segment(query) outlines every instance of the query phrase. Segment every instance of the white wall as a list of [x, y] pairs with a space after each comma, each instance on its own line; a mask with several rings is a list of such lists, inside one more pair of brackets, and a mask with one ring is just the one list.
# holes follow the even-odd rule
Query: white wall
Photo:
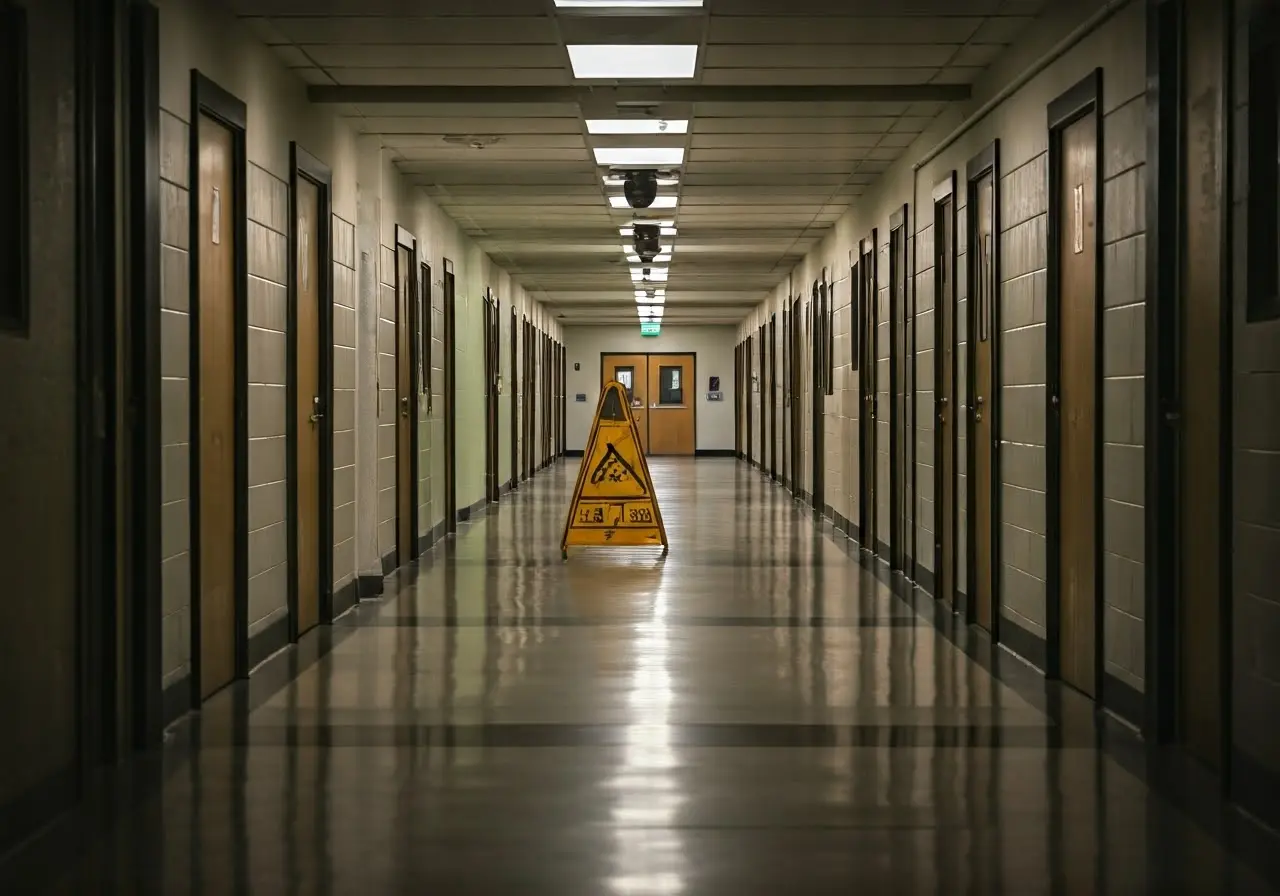
[[[567, 450], [584, 450], [601, 387], [600, 372], [600, 353], [631, 353], [666, 352], [695, 354], [696, 409], [696, 450], [732, 450], [734, 446], [734, 409], [733, 405], [735, 326], [664, 326], [658, 337], [641, 337], [638, 323], [634, 325], [605, 327], [565, 327], [564, 334], [568, 364], [566, 397]], [[716, 402], [706, 400], [709, 376], [719, 376], [723, 400]], [[585, 402], [575, 401], [578, 394], [586, 394]]]

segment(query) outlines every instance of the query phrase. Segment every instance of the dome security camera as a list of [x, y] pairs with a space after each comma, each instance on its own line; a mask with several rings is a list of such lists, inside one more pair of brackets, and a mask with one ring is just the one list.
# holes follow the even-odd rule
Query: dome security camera
[[649, 169], [626, 172], [623, 186], [624, 196], [629, 206], [633, 208], [647, 208], [653, 203], [657, 195], [657, 186], [658, 174], [656, 170]]
[[660, 252], [660, 229], [658, 225], [638, 223], [634, 225], [633, 244], [636, 254], [644, 264], [651, 263]]

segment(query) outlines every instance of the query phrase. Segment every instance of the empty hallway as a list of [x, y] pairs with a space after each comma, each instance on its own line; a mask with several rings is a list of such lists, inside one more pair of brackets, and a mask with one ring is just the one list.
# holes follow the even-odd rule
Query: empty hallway
[[738, 460], [651, 461], [673, 550], [576, 550], [562, 563], [558, 543], [577, 465], [563, 462], [389, 579], [386, 593], [309, 636], [178, 726], [154, 776], [78, 859], [68, 854], [10, 892], [389, 894], [426, 892], [635, 894], [718, 893], [1267, 893], [1266, 886], [1145, 779], [1130, 733], [1092, 713], [1089, 702], [933, 616], [929, 600], [916, 600], [776, 486]]

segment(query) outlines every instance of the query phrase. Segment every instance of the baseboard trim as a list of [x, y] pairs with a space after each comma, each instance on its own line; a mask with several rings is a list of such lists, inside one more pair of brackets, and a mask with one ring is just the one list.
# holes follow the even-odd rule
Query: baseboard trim
[[917, 564], [915, 583], [920, 589], [932, 597], [934, 596], [935, 582], [935, 576], [933, 571]]
[[732, 449], [695, 449], [694, 456], [697, 458], [731, 458], [735, 455]]
[[456, 515], [458, 523], [468, 522], [486, 508], [489, 502], [487, 496], [464, 508], [458, 510]]
[[584, 450], [578, 449], [568, 449], [565, 453], [565, 458], [580, 458], [584, 456]]
[[334, 591], [331, 602], [332, 618], [336, 619], [349, 609], [357, 604], [359, 600], [358, 583], [358, 578], [354, 577], [349, 581]]
[[357, 578], [357, 593], [360, 600], [376, 597], [384, 593], [384, 580], [381, 576], [361, 574]]
[[1001, 616], [999, 620], [1000, 644], [1007, 650], [1026, 660], [1037, 670], [1043, 673], [1047, 664], [1047, 644], [1045, 640], [1029, 631], [1007, 616]]
[[78, 773], [74, 764], [55, 773], [0, 807], [0, 860], [7, 858], [38, 838], [42, 832], [75, 806], [79, 800]]
[[511, 480], [508, 480], [499, 487], [499, 495], [505, 494], [511, 491], [513, 487], [513, 484]]
[[289, 644], [289, 617], [286, 613], [249, 638], [248, 649], [248, 664], [251, 671], [270, 656]]
[[192, 676], [189, 674], [171, 683], [162, 690], [162, 727], [168, 727], [191, 711], [194, 705], [192, 686]]
[[1098, 703], [1119, 718], [1141, 729], [1145, 707], [1143, 694], [1131, 685], [1110, 673], [1104, 672]]
[[[1231, 753], [1231, 796], [1240, 808], [1274, 830], [1280, 830], [1280, 772], [1268, 768], [1251, 755], [1233, 746]], [[1273, 861], [1280, 865], [1280, 859], [1273, 854]]]
[[381, 558], [381, 569], [384, 576], [388, 575], [399, 567], [398, 558], [398, 550], [394, 549]]
[[886, 562], [891, 555], [889, 546], [890, 545], [876, 537], [874, 544], [874, 552], [879, 557], [885, 558]]

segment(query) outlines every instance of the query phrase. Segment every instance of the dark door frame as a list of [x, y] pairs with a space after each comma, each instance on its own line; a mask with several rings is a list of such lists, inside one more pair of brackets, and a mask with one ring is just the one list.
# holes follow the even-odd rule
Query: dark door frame
[[[890, 521], [889, 560], [890, 568], [906, 571], [907, 566], [907, 549], [904, 526], [908, 524], [904, 506], [909, 499], [907, 484], [907, 449], [910, 439], [907, 429], [907, 367], [910, 354], [907, 344], [907, 272], [908, 206], [904, 203], [891, 213], [889, 220], [889, 322], [890, 326], [889, 401], [890, 422], [889, 431], [889, 454], [890, 462], [889, 491]], [[898, 370], [900, 347], [902, 375]], [[898, 260], [897, 248], [901, 249], [902, 260]], [[900, 425], [904, 432], [899, 435]]]
[[779, 477], [782, 484], [789, 488], [791, 482], [789, 439], [789, 380], [790, 358], [789, 304], [785, 302], [782, 311], [781, 344], [782, 359], [779, 398], [782, 407], [781, 418], [781, 427]]
[[828, 294], [825, 268], [821, 280], [814, 282], [811, 294], [810, 328], [811, 344], [810, 358], [812, 370], [811, 389], [812, 414], [811, 423], [812, 467], [810, 505], [820, 514], [825, 513], [825, 429], [824, 414], [827, 391], [826, 339]]
[[791, 357], [789, 389], [791, 394], [791, 462], [792, 470], [791, 489], [793, 496], [800, 497], [803, 493], [804, 468], [803, 439], [803, 391], [802, 386], [803, 370], [801, 349], [803, 332], [802, 297], [797, 294], [789, 299], [791, 307], [790, 319], [791, 331], [790, 353]]
[[517, 309], [512, 305], [510, 313], [510, 342], [509, 349], [511, 377], [510, 390], [511, 395], [510, 406], [510, 435], [511, 439], [510, 450], [511, 472], [509, 483], [512, 490], [516, 489], [521, 478], [519, 452], [520, 441], [519, 430], [519, 394], [518, 348], [519, 332]]
[[443, 364], [444, 384], [444, 435], [445, 461], [444, 465], [445, 529], [446, 534], [456, 532], [458, 519], [457, 496], [457, 419], [456, 396], [456, 280], [453, 261], [446, 257], [443, 261], [442, 288], [444, 352]]
[[146, 0], [131, 0], [128, 11], [126, 132], [129, 223], [127, 232], [128, 288], [124, 311], [131, 357], [124, 359], [132, 414], [129, 423], [129, 510], [131, 551], [124, 580], [126, 592], [118, 598], [132, 601], [125, 648], [132, 663], [125, 673], [131, 676], [132, 728], [130, 735], [134, 749], [144, 749], [161, 743], [165, 719], [162, 688], [162, 620], [161, 442], [160, 238], [161, 222], [159, 143], [159, 10]]
[[288, 636], [291, 643], [298, 640], [299, 573], [298, 566], [298, 474], [297, 467], [299, 398], [297, 381], [298, 343], [297, 323], [298, 301], [297, 269], [299, 245], [297, 229], [297, 188], [300, 178], [309, 181], [317, 188], [318, 282], [318, 354], [321, 407], [317, 409], [320, 430], [319, 487], [319, 623], [330, 623], [333, 618], [333, 327], [332, 170], [294, 142], [290, 142], [289, 222], [288, 226], [289, 266], [287, 289], [286, 380], [286, 447], [287, 553], [289, 564], [287, 586]]
[[560, 404], [561, 408], [560, 419], [560, 433], [559, 454], [563, 457], [566, 451], [567, 439], [567, 347], [561, 343], [560, 350]]
[[878, 228], [872, 228], [868, 236], [859, 241], [860, 267], [861, 274], [859, 286], [864, 319], [857, 324], [865, 327], [859, 341], [863, 352], [859, 387], [861, 402], [859, 421], [859, 484], [860, 502], [859, 525], [861, 550], [874, 554], [878, 553], [876, 478], [878, 474], [876, 456], [878, 438], [876, 433], [878, 396], [878, 259]]
[[744, 446], [746, 455], [746, 462], [754, 463], [754, 453], [751, 449], [751, 443], [755, 438], [751, 416], [751, 393], [755, 384], [755, 358], [753, 354], [755, 348], [751, 342], [751, 337], [748, 337], [742, 345], [746, 354], [746, 442]]
[[[397, 565], [402, 566], [419, 555], [419, 501], [418, 496], [419, 472], [419, 411], [417, 397], [419, 393], [419, 380], [417, 352], [420, 345], [418, 314], [417, 308], [418, 302], [417, 276], [420, 262], [417, 238], [398, 223], [395, 227], [395, 289], [399, 292], [402, 273], [406, 273], [409, 286], [408, 306], [410, 388], [409, 401], [410, 450], [409, 467], [410, 482], [413, 492], [410, 497], [410, 519], [403, 522], [410, 527], [411, 556], [407, 558], [397, 556]], [[402, 247], [410, 251], [409, 272], [401, 272], [398, 250]], [[397, 490], [399, 487], [399, 471], [401, 460], [397, 449]], [[401, 541], [397, 530], [397, 552]], [[397, 527], [401, 524], [397, 512]], [[400, 342], [397, 337], [397, 351]]]
[[966, 455], [966, 618], [972, 621], [976, 615], [976, 558], [975, 453], [973, 449], [975, 370], [972, 360], [977, 337], [975, 304], [978, 270], [974, 260], [977, 254], [975, 239], [977, 218], [976, 184], [989, 173], [992, 180], [992, 279], [997, 296], [993, 297], [990, 326], [992, 384], [988, 413], [993, 434], [991, 481], [991, 530], [990, 534], [992, 573], [991, 592], [992, 616], [990, 634], [993, 642], [1001, 641], [1001, 615], [1000, 582], [1001, 556], [1000, 531], [1002, 515], [1000, 511], [1001, 456], [998, 434], [1000, 430], [1000, 408], [999, 375], [1001, 360], [1001, 311], [998, 299], [1001, 271], [1000, 232], [1001, 223], [1000, 204], [1001, 192], [998, 137], [969, 160], [966, 166], [966, 264], [967, 282], [966, 305], [966, 402], [967, 406]]
[[[1096, 475], [1092, 485], [1095, 534], [1094, 557], [1094, 678], [1097, 703], [1105, 705], [1104, 656], [1105, 613], [1102, 536], [1103, 532], [1103, 440], [1102, 436], [1103, 380], [1104, 237], [1103, 176], [1104, 153], [1102, 103], [1102, 68], [1097, 68], [1047, 105], [1048, 149], [1048, 191], [1046, 322], [1046, 645], [1044, 669], [1047, 678], [1061, 678], [1061, 489], [1062, 423], [1059, 396], [1062, 384], [1061, 357], [1061, 218], [1064, 213], [1059, 192], [1062, 175], [1062, 138], [1067, 127], [1091, 115], [1095, 119], [1095, 248], [1094, 385], [1094, 459]], [[1084, 487], [1084, 483], [1073, 483], [1072, 487]]]
[[[235, 264], [233, 288], [235, 461], [233, 481], [235, 530], [234, 561], [234, 677], [245, 678], [249, 671], [248, 604], [248, 514], [247, 325], [247, 158], [246, 141], [247, 111], [245, 103], [193, 68], [191, 72], [191, 114], [189, 148], [189, 181], [193, 194], [199, 182], [199, 135], [201, 114], [211, 117], [231, 132], [233, 151], [232, 186], [235, 213], [231, 225]], [[200, 248], [198, 208], [189, 215], [188, 254], [190, 335], [189, 380], [190, 395], [189, 424], [191, 435], [189, 452], [191, 600], [190, 605], [191, 686], [190, 708], [200, 705], [201, 641], [200, 538], [200, 404], [198, 400], [200, 380]]]
[[[958, 456], [958, 443], [956, 426], [957, 340], [958, 281], [955, 275], [958, 247], [956, 242], [958, 218], [956, 188], [957, 172], [953, 169], [935, 187], [932, 194], [934, 217], [934, 394], [935, 398], [934, 433], [934, 513], [933, 528], [935, 539], [933, 570], [934, 596], [940, 596], [942, 581], [950, 582], [952, 609], [957, 607], [956, 557], [955, 553], [958, 518], [956, 497], [958, 482], [952, 484], [951, 528], [953, 537], [951, 553], [945, 557], [944, 542], [945, 521], [942, 497], [945, 487], [941, 461], [946, 441], [950, 442], [953, 478], [958, 472], [954, 464]], [[945, 336], [941, 308], [944, 302], [949, 306], [952, 325], [950, 379], [952, 387], [950, 415], [946, 430], [939, 424], [942, 411], [937, 409], [937, 397], [942, 393], [944, 378], [943, 352]], [[945, 249], [940, 235], [944, 221], [950, 225], [951, 241], [950, 253], [944, 257]], [[946, 292], [940, 285], [943, 266], [948, 273]]]

